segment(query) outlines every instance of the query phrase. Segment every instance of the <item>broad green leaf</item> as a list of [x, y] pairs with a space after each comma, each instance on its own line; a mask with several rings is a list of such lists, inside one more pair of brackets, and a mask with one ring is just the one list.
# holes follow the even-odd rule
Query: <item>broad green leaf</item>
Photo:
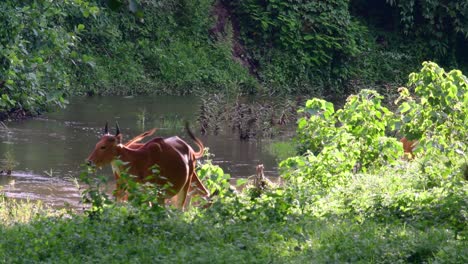
[[410, 107], [409, 103], [405, 102], [401, 104], [399, 108], [399, 112], [401, 113], [405, 113], [411, 109], [411, 105]]

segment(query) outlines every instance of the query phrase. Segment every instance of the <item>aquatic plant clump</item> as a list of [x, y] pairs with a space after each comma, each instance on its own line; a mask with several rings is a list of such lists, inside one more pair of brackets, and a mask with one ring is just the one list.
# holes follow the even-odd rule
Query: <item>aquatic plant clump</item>
[[278, 97], [274, 100], [267, 100], [261, 97], [254, 101], [249, 101], [249, 98], [238, 97], [234, 100], [221, 94], [215, 94], [202, 99], [202, 103], [198, 115], [198, 121], [200, 125], [202, 133], [208, 133], [215, 134], [222, 133], [224, 129], [229, 129], [237, 134], [241, 140], [246, 140], [266, 138], [273, 138], [285, 133], [290, 125], [294, 123], [297, 117], [297, 105], [301, 102], [299, 99], [295, 101]]

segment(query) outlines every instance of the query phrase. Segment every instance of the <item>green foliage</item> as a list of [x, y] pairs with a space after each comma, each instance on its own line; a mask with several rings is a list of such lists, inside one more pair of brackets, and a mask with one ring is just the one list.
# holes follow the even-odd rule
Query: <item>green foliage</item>
[[[119, 191], [119, 195], [124, 195], [127, 199], [128, 203], [143, 210], [159, 212], [164, 208], [159, 204], [158, 197], [162, 194], [166, 192], [170, 187], [169, 185], [165, 186], [159, 186], [154, 183], [149, 182], [140, 183], [135, 180], [136, 176], [131, 175], [126, 171], [120, 171], [120, 177], [116, 183], [119, 189], [114, 191], [114, 195], [117, 196]], [[150, 168], [153, 174], [147, 177], [147, 180], [151, 180], [160, 175], [159, 169], [156, 165]], [[116, 164], [120, 163], [119, 160]]]
[[186, 94], [204, 91], [219, 91], [228, 92], [256, 90], [256, 82], [240, 64], [231, 59], [232, 42], [228, 35], [227, 40], [213, 41], [208, 38], [208, 32], [212, 22], [209, 14], [213, 4], [211, 0], [193, 1], [172, 1], [139, 1], [141, 17], [129, 14], [127, 9], [121, 8], [114, 11], [101, 7], [102, 11], [96, 19], [89, 19], [83, 22], [85, 29], [82, 35], [83, 43], [80, 47], [80, 53], [86, 54], [95, 63], [91, 67], [84, 65], [76, 68], [75, 82], [79, 85], [77, 91], [104, 94], [146, 94], [150, 93], [169, 94]]
[[[3, 91], [0, 95], [0, 111], [4, 117], [10, 111], [21, 110], [34, 114], [56, 106], [63, 107], [67, 102], [65, 98], [68, 93], [130, 94], [159, 93], [184, 94], [203, 91], [246, 92], [255, 92], [258, 87], [256, 80], [238, 63], [232, 59], [232, 31], [224, 40], [212, 41], [207, 34], [212, 23], [210, 12], [213, 2], [209, 0], [195, 1], [88, 1], [76, 0], [50, 3], [46, 1], [22, 1], [8, 0], [1, 3], [0, 20], [4, 25], [0, 31], [0, 81]], [[112, 2], [128, 3], [128, 9], [112, 4]], [[107, 7], [117, 7], [112, 10]]]
[[[318, 99], [309, 100], [303, 110], [307, 115], [298, 121], [298, 142], [305, 153], [303, 156], [291, 157], [281, 163], [282, 175], [288, 183], [281, 198], [292, 201], [289, 211], [310, 214], [322, 219], [350, 219], [362, 223], [377, 221], [384, 223], [400, 221], [418, 228], [423, 229], [430, 225], [446, 225], [453, 231], [455, 238], [466, 239], [467, 225], [467, 163], [465, 155], [466, 143], [466, 98], [467, 79], [457, 70], [446, 73], [434, 63], [425, 62], [421, 72], [410, 74], [410, 84], [414, 89], [417, 99], [412, 99], [407, 88], [402, 88], [398, 117], [402, 120], [396, 123], [397, 118], [385, 108], [380, 105], [380, 97], [376, 92], [364, 90], [357, 96], [351, 96], [343, 108], [335, 112], [332, 104]], [[401, 144], [394, 139], [385, 137], [385, 133], [395, 125], [401, 126], [401, 133], [411, 139], [418, 139], [420, 143], [416, 160], [410, 163], [400, 158], [403, 154]], [[361, 169], [363, 173], [356, 174]]]
[[[330, 215], [352, 217], [360, 221], [371, 219], [385, 220], [395, 217], [412, 222], [440, 221], [440, 223], [449, 223], [456, 232], [466, 232], [466, 201], [464, 197], [467, 191], [466, 186], [465, 130], [466, 124], [466, 78], [458, 71], [446, 73], [434, 63], [425, 63], [421, 72], [410, 74], [410, 85], [413, 85], [418, 100], [412, 99], [407, 88], [401, 89], [401, 103], [399, 110], [401, 117], [401, 132], [410, 139], [420, 139], [420, 150], [425, 150], [424, 155], [406, 171], [410, 165], [398, 164], [397, 159], [401, 152], [401, 146], [393, 139], [389, 145], [383, 144], [378, 147], [384, 137], [385, 133], [395, 122], [393, 115], [380, 106], [380, 99], [375, 92], [363, 91], [357, 96], [351, 97], [343, 109], [335, 113], [332, 104], [319, 99], [309, 100], [303, 110], [310, 116], [301, 119], [298, 124], [298, 139], [304, 150], [310, 151], [304, 156], [294, 157], [282, 162], [283, 175], [291, 184], [286, 194], [292, 193], [298, 202], [298, 207], [301, 211], [308, 210], [321, 217]], [[372, 174], [352, 175], [356, 170], [356, 163], [368, 168], [373, 163]], [[376, 155], [389, 156], [388, 163], [385, 158], [375, 159]], [[329, 211], [323, 209], [325, 205], [329, 205]]]
[[326, 3], [310, 2], [259, 1], [253, 0], [251, 1], [236, 1], [234, 4], [237, 14], [240, 18], [242, 36], [244, 44], [252, 50], [251, 54], [254, 60], [258, 61], [260, 69], [259, 73], [261, 80], [275, 92], [281, 92], [281, 88], [294, 91], [304, 90], [311, 91], [318, 90], [310, 83], [313, 81], [321, 83], [333, 82], [346, 78], [345, 67], [336, 67], [336, 65], [344, 63], [349, 57], [357, 55], [359, 51], [356, 38], [360, 29], [358, 23], [351, 21], [348, 9], [348, 1], [331, 1]]
[[333, 226], [321, 221], [308, 219], [296, 220], [293, 226], [278, 225], [269, 223], [251, 222], [247, 225], [236, 222], [221, 227], [207, 217], [196, 217], [194, 222], [185, 221], [177, 216], [170, 218], [158, 215], [149, 216], [136, 211], [124, 208], [107, 212], [106, 221], [96, 222], [77, 216], [70, 220], [62, 219], [44, 219], [23, 227], [18, 226], [0, 231], [4, 235], [0, 241], [0, 247], [5, 254], [1, 257], [3, 262], [20, 262], [28, 260], [38, 262], [67, 262], [71, 263], [94, 262], [151, 262], [157, 260], [163, 262], [181, 262], [200, 263], [213, 262], [266, 263], [270, 262], [293, 263], [303, 263], [313, 259], [319, 263], [332, 262], [407, 262], [413, 258], [421, 260], [448, 263], [463, 263], [467, 260], [462, 242], [450, 239], [450, 233], [436, 227], [429, 227], [424, 231], [391, 223], [383, 227], [375, 223], [360, 225], [349, 222], [336, 222]]
[[[243, 194], [227, 197], [207, 210], [193, 210], [183, 213], [170, 210], [151, 211], [127, 205], [119, 205], [104, 208], [99, 218], [91, 218], [81, 214], [61, 215], [48, 211], [27, 219], [24, 224], [0, 225], [0, 261], [8, 263], [29, 261], [42, 262], [67, 262], [71, 263], [96, 262], [189, 262], [193, 263], [220, 262], [234, 262], [265, 263], [269, 262], [302, 263], [312, 260], [319, 262], [423, 262], [464, 263], [468, 258], [466, 251], [466, 227], [461, 226], [458, 238], [454, 237], [451, 218], [436, 218], [440, 216], [461, 216], [466, 210], [466, 191], [459, 186], [438, 192], [428, 189], [424, 192], [425, 178], [413, 179], [418, 167], [414, 162], [406, 174], [406, 167], [401, 167], [404, 177], [388, 172], [376, 177], [372, 175], [357, 175], [353, 184], [337, 188], [327, 196], [322, 196], [302, 213], [292, 210], [296, 204], [295, 200], [288, 201], [289, 187], [273, 190], [253, 200]], [[8, 215], [9, 201], [0, 201], [0, 215]], [[27, 204], [16, 207], [21, 211], [28, 210]], [[420, 204], [425, 208], [417, 209]]]
[[230, 186], [229, 180], [231, 179], [230, 175], [225, 173], [220, 167], [211, 163], [211, 160], [206, 160], [197, 171], [197, 174], [204, 183], [209, 192], [212, 194], [216, 192], [218, 196], [222, 198], [232, 193]]
[[[413, 5], [408, 1], [373, 3], [370, 7], [389, 11], [389, 22], [384, 26], [365, 15], [369, 1], [355, 1], [337, 0], [321, 2], [307, 1], [286, 2], [282, 1], [222, 1], [223, 10], [212, 0], [193, 0], [148, 1], [138, 0], [88, 1], [77, 0], [57, 2], [8, 0], [2, 2], [0, 20], [5, 23], [0, 32], [0, 83], [5, 82], [0, 98], [0, 111], [3, 117], [9, 112], [16, 111], [20, 114], [41, 112], [53, 106], [65, 106], [68, 92], [83, 94], [181, 94], [211, 92], [255, 93], [259, 91], [271, 93], [306, 93], [319, 95], [328, 94], [344, 96], [350, 92], [377, 84], [380, 94], [393, 95], [388, 89], [388, 83], [402, 84], [404, 78], [423, 59], [436, 58], [447, 64], [458, 64], [463, 68], [468, 55], [463, 49], [466, 44], [466, 20], [463, 15], [466, 5], [458, 1], [447, 4], [436, 1], [421, 1]], [[388, 30], [395, 22], [395, 17], [399, 12], [406, 30], [414, 33], [409, 39], [395, 30]]]
[[[401, 153], [401, 146], [395, 139], [386, 137], [385, 133], [391, 129], [395, 121], [392, 113], [385, 107], [381, 105], [381, 97], [377, 92], [370, 90], [362, 90], [358, 95], [350, 96], [343, 108], [335, 112], [333, 104], [320, 99], [314, 99], [307, 101], [305, 108], [299, 110], [305, 114], [298, 122], [297, 140], [300, 153], [309, 153], [304, 157], [297, 157], [304, 160], [290, 160], [290, 162], [302, 164], [306, 170], [310, 171], [309, 175], [314, 175], [313, 170], [326, 171], [333, 167], [330, 177], [336, 177], [340, 172], [352, 170], [365, 170], [374, 165], [392, 164]], [[323, 175], [319, 173], [315, 175]]]
[[456, 232], [466, 232], [467, 211], [468, 205], [467, 200], [464, 198], [468, 192], [467, 185], [461, 181], [446, 181], [441, 174], [435, 179], [421, 173], [419, 164], [403, 161], [393, 168], [386, 167], [376, 171], [374, 175], [362, 174], [353, 175], [349, 182], [333, 188], [310, 205], [310, 211], [318, 217], [340, 217], [352, 218], [359, 222], [363, 223], [372, 219], [385, 222], [392, 218], [422, 228], [429, 223], [436, 225], [448, 225]]
[[[408, 84], [414, 92], [412, 97], [409, 89], [403, 87], [400, 91], [399, 106], [399, 111], [401, 118], [401, 131], [410, 139], [414, 139], [419, 140], [419, 145], [415, 152], [423, 152], [426, 157], [443, 154], [447, 167], [447, 173], [452, 173], [458, 170], [453, 170], [453, 166], [457, 166], [459, 171], [462, 168], [459, 161], [460, 156], [466, 159], [467, 147], [467, 142], [466, 138], [468, 119], [468, 79], [458, 70], [453, 70], [447, 73], [435, 63], [431, 62], [424, 62], [423, 67], [419, 73], [411, 73]], [[428, 159], [428, 164], [433, 162]]]
[[79, 0], [57, 2], [37, 1], [24, 1], [20, 4], [15, 1], [1, 1], [0, 6], [0, 20], [2, 24], [0, 31], [0, 82], [5, 81], [0, 98], [0, 112], [5, 113], [14, 110], [25, 110], [31, 113], [41, 112], [52, 106], [64, 106], [67, 102], [65, 97], [70, 86], [69, 71], [67, 65], [70, 61], [74, 47], [78, 42], [78, 33], [82, 30], [82, 25], [74, 24], [68, 29], [64, 22], [67, 18], [68, 12], [75, 12], [83, 16], [94, 14], [98, 11], [86, 2]]
[[398, 93], [394, 87], [404, 85], [407, 81], [408, 75], [419, 68], [421, 61], [426, 59], [430, 51], [425, 42], [419, 39], [412, 39], [395, 32], [389, 32], [369, 25], [369, 34], [365, 36], [368, 46], [357, 59], [353, 60], [352, 65], [356, 68], [357, 74], [350, 83], [349, 92], [357, 92], [362, 87], [370, 87], [377, 90], [381, 95], [385, 96], [384, 100], [391, 102], [398, 97]]
[[[297, 93], [346, 95], [351, 91], [377, 84], [380, 94], [392, 95], [387, 83], [401, 84], [404, 78], [423, 59], [436, 58], [443, 63], [466, 67], [466, 19], [464, 15], [466, 4], [459, 1], [448, 3], [427, 0], [414, 3], [410, 1], [389, 1], [383, 2], [334, 0], [325, 2], [305, 1], [288, 2], [280, 1], [222, 1], [223, 10], [212, 0], [184, 0], [156, 1], [132, 0], [92, 1], [74, 0], [58, 2], [9, 0], [2, 2], [0, 16], [3, 26], [0, 32], [0, 85], [4, 82], [0, 96], [0, 110], [2, 118], [13, 111], [21, 115], [41, 112], [55, 106], [63, 107], [67, 103], [66, 96], [69, 92], [81, 94], [146, 94], [150, 93], [183, 94], [215, 91], [253, 93], [260, 91], [271, 93]], [[384, 23], [373, 17], [372, 9], [384, 10]], [[410, 34], [409, 38], [395, 29], [399, 24]], [[248, 65], [248, 70], [236, 60]], [[223, 18], [223, 11], [231, 16]]]
[[[103, 211], [105, 207], [111, 205], [112, 201], [106, 191], [105, 187], [108, 180], [105, 176], [99, 176], [95, 175], [95, 171], [91, 168], [88, 167], [80, 173], [79, 179], [80, 180], [76, 182], [81, 192], [81, 199], [83, 203], [89, 205], [87, 212], [90, 217], [98, 217]], [[85, 188], [83, 190], [81, 184], [84, 184]]]
[[419, 73], [412, 73], [408, 84], [414, 91], [414, 97], [411, 96], [410, 91], [406, 88], [401, 88], [399, 102], [400, 102], [399, 111], [402, 117], [402, 131], [412, 139], [418, 139], [422, 138], [424, 134], [437, 134], [445, 138], [462, 140], [465, 139], [467, 118], [468, 104], [468, 78], [462, 74], [460, 70], [453, 70], [447, 73], [435, 63], [431, 62], [424, 62], [423, 67]]
[[[274, 92], [282, 92], [283, 88], [290, 92], [299, 92], [304, 90], [310, 92], [317, 91], [317, 87], [325, 85], [336, 85], [349, 78], [355, 73], [348, 63], [351, 58], [361, 53], [364, 43], [360, 43], [363, 36], [366, 32], [365, 28], [351, 18], [348, 9], [348, 0], [338, 0], [321, 2], [313, 1], [266, 1], [250, 0], [248, 1], [237, 1], [233, 4], [241, 26], [242, 39], [247, 47], [252, 50], [251, 55], [259, 64], [259, 75], [262, 81]], [[341, 90], [333, 90], [337, 93]]]
[[[466, 48], [468, 41], [468, 27], [467, 12], [468, 4], [462, 0], [453, 1], [423, 0], [416, 1], [410, 0], [395, 1], [397, 0], [376, 1], [354, 0], [350, 4], [352, 15], [366, 22], [373, 33], [377, 33], [375, 42], [387, 50], [392, 50], [418, 59], [417, 64], [411, 63], [412, 71], [416, 70], [417, 65], [425, 60], [436, 61], [444, 66], [457, 67], [466, 70], [468, 54]], [[381, 61], [386, 64], [394, 59], [389, 58]], [[401, 63], [400, 67], [407, 68], [408, 64]], [[400, 41], [396, 42], [390, 39], [396, 37]], [[368, 51], [372, 52], [376, 49], [372, 48]]]
[[317, 98], [307, 101], [306, 106], [300, 110], [304, 115], [298, 122], [297, 135], [296, 140], [299, 147], [299, 152], [304, 155], [288, 158], [280, 163], [281, 176], [287, 181], [287, 190], [284, 196], [294, 204], [292, 211], [298, 211], [304, 214], [321, 197], [337, 186], [345, 186], [353, 177], [353, 173], [362, 172], [372, 172], [382, 167], [390, 166], [397, 163], [398, 159], [403, 155], [402, 146], [395, 138], [387, 137], [385, 133], [392, 128], [396, 118], [388, 109], [381, 105], [381, 97], [377, 92], [370, 90], [363, 90], [357, 95], [350, 96], [343, 108], [335, 112], [333, 104]]
[[401, 1], [391, 0], [386, 0], [387, 3], [395, 7], [399, 12], [400, 18], [400, 22], [403, 28], [404, 33], [410, 35], [420, 35], [427, 39], [430, 46], [439, 58], [446, 57], [450, 58], [443, 61], [449, 62], [454, 61], [455, 48], [457, 35], [463, 36], [465, 40], [468, 39], [468, 16], [467, 18], [468, 3], [463, 0], [450, 1], [428, 0], [419, 0], [416, 5], [415, 0], [405, 0]]

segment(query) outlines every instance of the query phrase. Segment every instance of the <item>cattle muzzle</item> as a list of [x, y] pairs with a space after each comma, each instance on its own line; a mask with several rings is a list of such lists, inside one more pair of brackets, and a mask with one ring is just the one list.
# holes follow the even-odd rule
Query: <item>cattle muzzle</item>
[[86, 161], [86, 165], [90, 167], [94, 167], [92, 168], [96, 167], [96, 165], [93, 161], [88, 159], [89, 160], [84, 160]]

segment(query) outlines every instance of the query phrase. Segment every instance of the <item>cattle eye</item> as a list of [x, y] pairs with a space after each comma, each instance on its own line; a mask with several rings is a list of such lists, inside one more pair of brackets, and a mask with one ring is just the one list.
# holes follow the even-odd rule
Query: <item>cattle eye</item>
[[106, 146], [101, 146], [100, 149], [102, 150], [106, 149]]

